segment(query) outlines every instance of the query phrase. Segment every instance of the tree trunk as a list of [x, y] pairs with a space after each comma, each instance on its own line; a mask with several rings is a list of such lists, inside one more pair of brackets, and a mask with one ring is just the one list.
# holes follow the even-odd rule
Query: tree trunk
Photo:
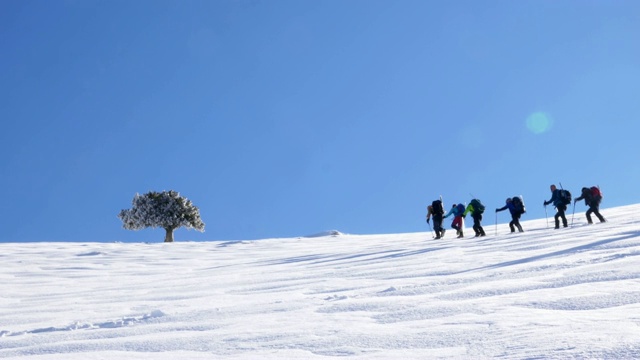
[[173, 228], [165, 228], [166, 232], [166, 234], [164, 242], [173, 242], [174, 238], [173, 237]]

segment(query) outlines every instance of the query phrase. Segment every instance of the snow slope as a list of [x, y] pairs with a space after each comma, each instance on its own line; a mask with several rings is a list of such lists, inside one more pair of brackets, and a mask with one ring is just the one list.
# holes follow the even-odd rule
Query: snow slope
[[[363, 359], [484, 359], [562, 359], [573, 358], [620, 359], [640, 358], [640, 221], [637, 217], [640, 204], [602, 210], [609, 223], [587, 225], [580, 205], [572, 228], [556, 230], [547, 227], [546, 219], [523, 221], [524, 233], [509, 234], [507, 224], [499, 224], [496, 231], [494, 213], [485, 214], [486, 238], [455, 239], [451, 230], [444, 239], [434, 240], [429, 232], [379, 235], [335, 235], [252, 241], [156, 243], [152, 244], [94, 243], [0, 243], [0, 358], [48, 359], [321, 359], [334, 358]], [[507, 213], [499, 213], [501, 223], [507, 220]]]

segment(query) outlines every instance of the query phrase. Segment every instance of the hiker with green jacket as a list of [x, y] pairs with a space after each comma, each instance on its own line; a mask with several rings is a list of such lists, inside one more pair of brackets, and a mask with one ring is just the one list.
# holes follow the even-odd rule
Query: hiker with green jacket
[[475, 237], [486, 236], [485, 232], [481, 225], [482, 215], [484, 211], [484, 207], [479, 200], [473, 199], [469, 204], [463, 214], [463, 217], [466, 217], [467, 214], [470, 213], [473, 220], [473, 229], [475, 232]]

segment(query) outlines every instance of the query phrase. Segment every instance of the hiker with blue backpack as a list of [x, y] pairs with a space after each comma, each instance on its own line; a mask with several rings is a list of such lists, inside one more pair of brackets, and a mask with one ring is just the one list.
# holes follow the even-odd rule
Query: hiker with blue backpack
[[559, 229], [559, 219], [561, 218], [563, 223], [563, 227], [568, 227], [567, 220], [565, 214], [567, 207], [571, 202], [571, 195], [569, 191], [564, 189], [558, 189], [554, 184], [550, 185], [550, 189], [552, 193], [552, 196], [550, 200], [544, 202], [545, 209], [548, 204], [554, 203], [553, 204], [557, 211], [554, 217], [555, 221], [555, 229]]
[[606, 222], [606, 221], [599, 211], [599, 206], [602, 199], [602, 194], [598, 186], [594, 186], [590, 188], [584, 186], [581, 191], [581, 196], [574, 200], [574, 207], [576, 202], [584, 199], [585, 205], [589, 207], [586, 213], [588, 224], [593, 224], [591, 214], [594, 213], [601, 223]]
[[469, 212], [474, 222], [473, 225], [473, 229], [475, 232], [475, 237], [486, 236], [485, 232], [481, 225], [482, 215], [485, 209], [484, 205], [477, 199], [472, 199], [471, 201], [462, 215], [462, 217], [466, 217]]
[[454, 204], [451, 209], [444, 217], [445, 218], [453, 214], [454, 215], [454, 219], [451, 225], [451, 227], [457, 231], [457, 238], [463, 238], [463, 219], [465, 210], [465, 206], [462, 204]]
[[525, 207], [523, 202], [520, 197], [515, 196], [515, 197], [506, 199], [505, 206], [501, 208], [497, 208], [495, 211], [496, 213], [504, 210], [509, 209], [510, 215], [511, 213], [512, 220], [509, 224], [510, 229], [512, 234], [515, 232], [515, 228], [517, 228], [519, 232], [523, 232], [522, 226], [520, 225], [519, 220], [521, 216], [525, 211]]

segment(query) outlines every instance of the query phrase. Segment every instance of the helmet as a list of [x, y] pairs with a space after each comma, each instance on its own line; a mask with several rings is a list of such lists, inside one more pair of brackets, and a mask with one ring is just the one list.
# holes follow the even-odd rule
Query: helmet
[[505, 202], [508, 203], [512, 201], [512, 198], [507, 198]]

